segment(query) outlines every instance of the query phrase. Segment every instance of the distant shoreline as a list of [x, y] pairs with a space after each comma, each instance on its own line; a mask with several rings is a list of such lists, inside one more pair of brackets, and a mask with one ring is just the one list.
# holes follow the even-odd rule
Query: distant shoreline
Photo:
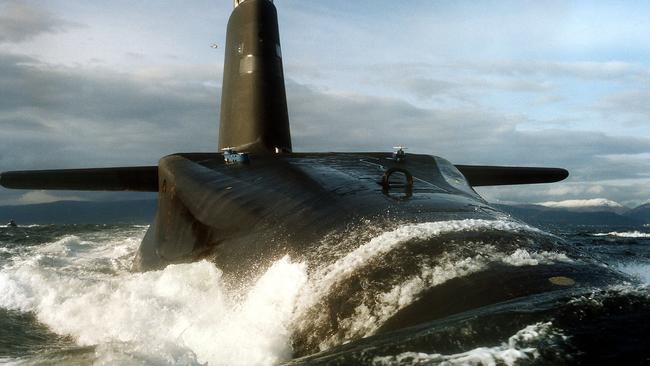
[[[60, 201], [49, 203], [9, 206], [0, 206], [0, 224], [8, 223], [12, 218], [18, 225], [41, 224], [150, 224], [156, 215], [157, 202], [154, 198], [145, 200], [109, 201]], [[491, 203], [496, 207], [518, 219], [534, 225], [564, 224], [575, 225], [602, 225], [643, 226], [650, 223], [650, 205], [641, 206], [622, 214], [611, 211], [605, 207], [586, 212], [563, 208], [553, 208], [537, 205], [508, 205]]]
[[13, 219], [18, 225], [41, 224], [115, 224], [119, 223], [130, 224], [151, 224], [156, 214], [157, 202], [154, 198], [146, 200], [110, 201], [60, 201], [49, 203], [9, 206], [0, 206], [0, 223], [4, 224]]
[[[144, 200], [114, 201], [64, 201], [14, 206], [0, 206], [0, 224], [6, 223], [13, 219], [19, 225], [42, 224], [151, 224], [156, 214], [157, 202], [154, 198]], [[518, 219], [534, 225], [562, 224], [579, 225], [605, 225], [642, 226], [650, 223], [650, 206], [646, 205], [640, 206], [625, 213], [621, 214], [604, 209], [590, 212], [582, 212], [564, 208], [552, 208], [536, 205], [513, 205], [491, 204]]]

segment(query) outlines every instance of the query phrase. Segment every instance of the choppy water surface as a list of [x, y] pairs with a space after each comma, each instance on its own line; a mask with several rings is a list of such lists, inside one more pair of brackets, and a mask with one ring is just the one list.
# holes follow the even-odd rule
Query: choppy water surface
[[[309, 258], [283, 258], [269, 265], [252, 284], [241, 289], [226, 283], [219, 268], [209, 261], [167, 266], [164, 270], [132, 274], [130, 264], [147, 227], [135, 226], [34, 226], [0, 229], [0, 363], [13, 364], [169, 364], [250, 365], [309, 364], [431, 365], [482, 364], [567, 364], [590, 361], [583, 350], [598, 349], [598, 361], [608, 361], [606, 349], [612, 349], [611, 360], [620, 360], [620, 350], [648, 339], [648, 326], [638, 325], [650, 319], [650, 228], [608, 227], [556, 227], [546, 228], [605, 264], [632, 276], [631, 280], [585, 292], [533, 296], [467, 311], [397, 332], [374, 335], [392, 315], [413, 303], [429, 288], [483, 273], [490, 266], [521, 268], [556, 263], [574, 264], [577, 260], [547, 246], [519, 242], [518, 233], [536, 231], [526, 225], [505, 221], [466, 220], [401, 226], [382, 231], [374, 227], [363, 241], [339, 241], [334, 251], [317, 255], [328, 260], [325, 265], [314, 265]], [[326, 309], [336, 306], [334, 292], [344, 291], [359, 278], [374, 278], [379, 280], [360, 284], [359, 296], [348, 299], [349, 312], [333, 324]], [[466, 232], [465, 241], [459, 243], [456, 236], [442, 240], [434, 259], [422, 260], [425, 239]], [[496, 233], [511, 233], [514, 245], [482, 243], [480, 237]], [[386, 266], [408, 255], [413, 259], [402, 272], [384, 276]], [[292, 360], [301, 347], [323, 349], [319, 355]], [[633, 363], [650, 362], [650, 351], [645, 355], [637, 353]]]

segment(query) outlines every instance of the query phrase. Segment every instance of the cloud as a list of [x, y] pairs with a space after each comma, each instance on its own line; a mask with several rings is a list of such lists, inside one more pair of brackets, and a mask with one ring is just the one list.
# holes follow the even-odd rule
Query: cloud
[[21, 1], [6, 1], [4, 5], [0, 5], [0, 43], [6, 42], [15, 43], [27, 41], [41, 34], [61, 32], [74, 24], [67, 22], [40, 7], [33, 6]]
[[479, 73], [484, 74], [498, 74], [503, 75], [532, 77], [539, 76], [551, 77], [555, 78], [560, 77], [568, 77], [589, 80], [634, 79], [642, 78], [647, 79], [650, 75], [647, 69], [641, 65], [628, 62], [618, 61], [555, 61], [533, 60], [520, 61], [516, 60], [504, 60], [500, 61], [490, 61], [478, 63], [472, 62], [464, 62], [456, 65], [457, 68]]
[[603, 198], [594, 198], [596, 199], [576, 200], [553, 201], [541, 202], [537, 204], [548, 207], [557, 208], [576, 208], [599, 207], [607, 207], [618, 208], [623, 207], [620, 203], [610, 200]]
[[553, 90], [551, 83], [544, 81], [537, 81], [520, 78], [504, 77], [491, 79], [479, 76], [459, 78], [439, 79], [433, 79], [425, 77], [419, 78], [405, 78], [402, 76], [386, 82], [386, 84], [396, 85], [401, 87], [405, 91], [410, 93], [421, 99], [427, 99], [435, 96], [440, 97], [449, 97], [466, 102], [475, 104], [479, 100], [478, 96], [487, 92], [541, 93], [545, 93]]
[[399, 78], [397, 85], [401, 85], [403, 89], [414, 94], [419, 98], [425, 99], [430, 98], [436, 95], [447, 95], [451, 90], [456, 89], [458, 85], [448, 81], [428, 78]]
[[[630, 125], [647, 125], [650, 120], [650, 90], [644, 89], [627, 90], [610, 94], [604, 97], [596, 103], [595, 108], [602, 112], [606, 119], [613, 119], [621, 120]], [[650, 78], [648, 78], [647, 82], [650, 82]]]
[[[418, 152], [434, 153], [446, 156], [458, 163], [528, 165], [533, 164], [567, 166], [573, 170], [572, 180], [638, 177], [635, 168], [629, 165], [617, 170], [616, 164], [609, 164], [606, 154], [623, 154], [632, 155], [650, 152], [650, 139], [642, 137], [611, 136], [601, 132], [577, 131], [558, 129], [550, 129], [538, 131], [520, 131], [517, 126], [528, 121], [525, 115], [510, 115], [478, 106], [474, 108], [458, 108], [452, 107], [420, 108], [398, 98], [376, 97], [357, 94], [321, 91], [308, 86], [289, 81], [288, 86], [289, 105], [295, 145], [302, 149], [386, 149], [397, 144], [403, 144]], [[644, 161], [632, 161], [628, 163], [638, 166]]]
[[[63, 66], [49, 64], [28, 56], [0, 53], [0, 121], [3, 131], [0, 143], [0, 170], [58, 168], [154, 164], [162, 155], [182, 151], [216, 151], [220, 93], [220, 70], [210, 65], [147, 67], [124, 73], [100, 67]], [[650, 195], [647, 176], [642, 175], [650, 164], [645, 154], [650, 154], [650, 139], [645, 137], [612, 136], [602, 132], [577, 131], [558, 128], [535, 131], [522, 130], [518, 127], [531, 121], [527, 115], [508, 113], [479, 104], [418, 106], [399, 96], [380, 96], [326, 89], [288, 79], [286, 83], [294, 149], [298, 151], [390, 151], [393, 145], [406, 145], [411, 152], [439, 155], [459, 164], [527, 165], [567, 167], [572, 174], [567, 182], [538, 186], [487, 188], [481, 190], [490, 200], [510, 200], [524, 202], [542, 202], [559, 197], [569, 199], [586, 199], [605, 197], [621, 202], [645, 201]], [[18, 200], [16, 196], [5, 196], [7, 200]], [[630, 156], [640, 157], [636, 159], [619, 158]]]
[[54, 167], [94, 166], [142, 164], [153, 164], [163, 155], [179, 151], [211, 149], [217, 142], [219, 88], [214, 85], [217, 71], [207, 67], [195, 66], [191, 68], [175, 67], [138, 69], [130, 73], [121, 73], [103, 68], [70, 67], [47, 64], [30, 57], [4, 53], [0, 53], [0, 116], [3, 132], [0, 147], [0, 166], [3, 170]]
[[296, 150], [340, 151], [367, 150], [389, 151], [390, 147], [398, 144], [408, 146], [410, 152], [433, 154], [445, 157], [455, 163], [505, 165], [554, 166], [567, 168], [572, 173], [566, 182], [544, 185], [481, 188], [480, 192], [493, 201], [537, 202], [560, 196], [569, 199], [590, 199], [605, 195], [610, 199], [634, 206], [636, 202], [645, 201], [650, 194], [649, 178], [643, 175], [649, 169], [650, 137], [614, 136], [602, 132], [569, 130], [560, 128], [531, 131], [519, 130], [518, 126], [529, 121], [525, 115], [510, 115], [478, 106], [472, 108], [438, 107], [425, 108], [417, 107], [399, 98], [377, 97], [351, 93], [338, 93], [288, 81], [287, 85], [294, 146]]
[[[571, 199], [589, 199], [603, 197], [620, 203], [628, 207], [635, 207], [642, 203], [647, 201], [650, 196], [650, 179], [629, 182], [622, 184], [617, 184], [605, 183], [598, 181], [592, 182], [576, 183], [569, 181], [551, 184], [544, 184], [520, 186], [480, 187], [476, 189], [480, 194], [490, 202], [505, 203], [519, 203], [542, 202], [550, 200], [557, 200], [558, 198]], [[601, 192], [593, 192], [591, 187], [600, 187], [595, 190], [604, 190]]]
[[441, 109], [420, 108], [398, 98], [380, 97], [351, 93], [324, 92], [308, 86], [288, 81], [287, 89], [294, 144], [303, 149], [337, 149], [341, 150], [382, 149], [400, 144], [407, 145], [416, 151], [437, 151], [452, 153], [461, 145], [472, 150], [479, 144], [493, 144], [492, 137], [514, 130], [517, 118], [505, 118], [488, 110], [477, 109], [471, 110], [459, 108]]
[[18, 204], [24, 204], [45, 203], [54, 202], [64, 200], [76, 200], [74, 201], [84, 200], [83, 198], [78, 196], [69, 194], [67, 195], [57, 195], [46, 191], [38, 190], [36, 191], [30, 191], [21, 195], [21, 196], [18, 200]]

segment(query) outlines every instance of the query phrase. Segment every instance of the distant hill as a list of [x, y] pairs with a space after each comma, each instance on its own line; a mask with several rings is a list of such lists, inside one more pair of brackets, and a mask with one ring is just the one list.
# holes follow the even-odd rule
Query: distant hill
[[[123, 223], [148, 224], [153, 221], [156, 211], [157, 204], [156, 200], [132, 200], [128, 201], [98, 202], [94, 201], [62, 201], [51, 203], [37, 204], [18, 206], [0, 206], [0, 225], [13, 219], [19, 224], [105, 224]], [[492, 205], [519, 219], [534, 225], [559, 224], [588, 225], [610, 225], [633, 226], [650, 223], [650, 204], [646, 204], [633, 209], [622, 210], [619, 206], [607, 203], [601, 207], [596, 206], [584, 207], [551, 207], [532, 204], [514, 205], [494, 204]]]
[[623, 210], [617, 207], [606, 206], [601, 208], [600, 210], [596, 207], [582, 208], [550, 207], [539, 205], [511, 205], [496, 204], [493, 205], [515, 217], [524, 221], [535, 225], [556, 224], [589, 225], [610, 225], [633, 226], [641, 225], [650, 222], [650, 220], [643, 218], [642, 213], [650, 214], [650, 206], [647, 211]]
[[0, 206], [0, 225], [14, 219], [18, 225], [25, 224], [108, 224], [123, 223], [148, 224], [152, 222], [155, 215], [157, 204], [157, 200], [132, 200], [128, 201], [99, 202], [95, 201], [61, 201], [49, 203], [14, 206]]
[[649, 224], [650, 224], [650, 202], [645, 204], [637, 207], [631, 210], [624, 215], [630, 217], [644, 221], [644, 223]]
[[559, 209], [572, 212], [612, 212], [620, 215], [628, 212], [631, 209], [617, 202], [603, 198], [594, 198], [596, 199], [575, 200], [553, 201], [544, 202], [528, 206], [538, 207], [541, 206], [552, 209]]

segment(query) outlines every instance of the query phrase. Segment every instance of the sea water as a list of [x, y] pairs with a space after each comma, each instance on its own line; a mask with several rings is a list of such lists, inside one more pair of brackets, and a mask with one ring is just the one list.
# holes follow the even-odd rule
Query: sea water
[[[456, 221], [401, 226], [374, 236], [343, 253], [326, 266], [309, 270], [309, 264], [286, 256], [271, 264], [250, 287], [234, 288], [226, 284], [218, 267], [209, 261], [172, 265], [158, 271], [135, 273], [130, 270], [132, 260], [147, 227], [134, 225], [37, 225], [0, 229], [0, 363], [10, 364], [243, 365], [278, 365], [293, 359], [292, 336], [307, 312], [329, 288], [366, 264], [413, 238], [423, 239], [443, 233], [466, 230], [537, 231], [523, 224], [503, 221], [460, 220]], [[567, 337], [552, 321], [532, 321], [518, 329], [509, 329], [505, 323], [499, 328], [504, 334], [492, 339], [467, 342], [455, 348], [457, 352], [422, 352], [422, 344], [405, 342], [411, 335], [402, 333], [381, 341], [383, 346], [372, 345], [341, 352], [360, 355], [348, 359], [376, 365], [395, 365], [516, 364], [540, 358], [540, 344], [560, 343]], [[369, 337], [379, 325], [393, 313], [414, 301], [423, 289], [480, 271], [495, 260], [503, 265], [530, 266], [552, 262], [571, 262], [561, 253], [520, 249], [507, 253], [496, 252], [487, 247], [480, 255], [448, 258], [435, 268], [422, 267], [418, 274], [405, 279], [388, 291], [375, 294], [374, 309], [360, 306], [349, 320], [349, 330]], [[565, 226], [547, 228], [605, 263], [637, 278], [642, 285], [623, 284], [619, 292], [648, 297], [646, 285], [650, 280], [650, 229], [625, 227], [578, 227]], [[607, 301], [595, 296], [572, 299], [577, 304]], [[335, 347], [337, 340], [333, 339], [323, 349]]]

